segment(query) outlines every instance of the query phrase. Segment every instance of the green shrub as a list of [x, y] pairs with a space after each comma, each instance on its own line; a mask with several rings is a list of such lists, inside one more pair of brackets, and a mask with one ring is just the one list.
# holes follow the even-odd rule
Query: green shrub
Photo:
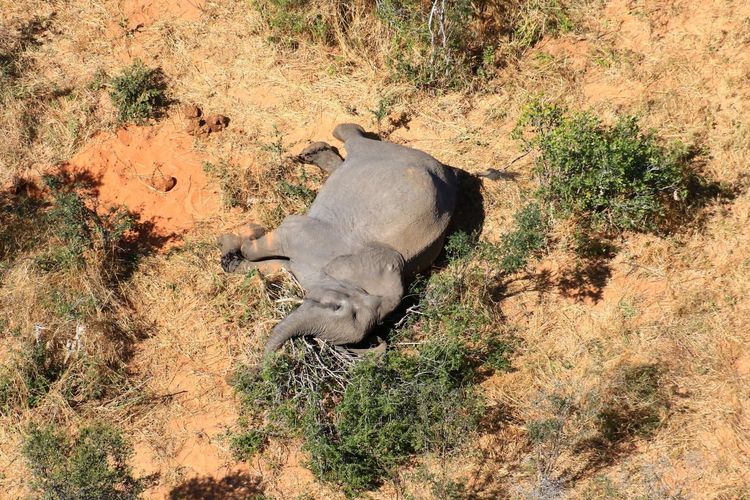
[[51, 426], [43, 427], [32, 427], [22, 449], [32, 475], [30, 484], [41, 499], [110, 500], [121, 500], [136, 499], [144, 489], [142, 481], [133, 477], [128, 461], [132, 455], [132, 448], [123, 438], [118, 430], [103, 424], [97, 424], [81, 429], [72, 440]]
[[449, 262], [464, 261], [469, 259], [474, 256], [475, 251], [477, 248], [477, 240], [476, 235], [472, 235], [463, 231], [456, 231], [447, 237], [444, 249], [446, 256]]
[[50, 210], [46, 214], [46, 226], [51, 228], [54, 237], [61, 245], [51, 245], [49, 252], [37, 258], [38, 267], [46, 271], [75, 268], [84, 264], [87, 251], [99, 252], [102, 259], [109, 259], [111, 264], [117, 264], [125, 237], [135, 226], [135, 217], [124, 208], [113, 208], [106, 215], [101, 215], [87, 206], [80, 194], [62, 177], [45, 176], [44, 181], [53, 198]]
[[514, 135], [523, 138], [524, 128], [530, 129], [532, 136], [526, 145], [539, 151], [536, 170], [540, 183], [539, 197], [549, 205], [555, 215], [574, 218], [579, 225], [587, 229], [612, 233], [626, 230], [643, 231], [654, 231], [661, 227], [670, 211], [687, 198], [689, 177], [686, 170], [686, 149], [678, 144], [668, 149], [661, 146], [652, 132], [642, 131], [635, 117], [622, 117], [612, 126], [606, 126], [590, 112], [568, 114], [558, 107], [534, 101], [525, 109]]
[[514, 217], [516, 229], [502, 236], [500, 246], [500, 267], [506, 274], [512, 274], [524, 268], [531, 257], [542, 251], [547, 245], [547, 236], [549, 229], [546, 217], [538, 203], [530, 203], [517, 212]]
[[[241, 451], [256, 451], [267, 435], [302, 435], [304, 448], [309, 454], [309, 466], [318, 478], [340, 486], [350, 494], [374, 487], [415, 454], [426, 452], [445, 453], [461, 444], [476, 427], [481, 411], [481, 402], [472, 385], [472, 367], [468, 350], [460, 340], [441, 337], [426, 342], [416, 354], [390, 350], [380, 358], [369, 357], [354, 363], [345, 371], [331, 362], [331, 350], [292, 356], [281, 354], [258, 373], [240, 375], [234, 385], [246, 395], [246, 410], [262, 408], [271, 419], [265, 431], [253, 427], [232, 439]], [[336, 377], [315, 375], [314, 357], [322, 352], [328, 357]], [[255, 416], [255, 423], [263, 420]]]
[[112, 102], [118, 111], [118, 123], [130, 123], [143, 124], [150, 118], [155, 118], [160, 114], [162, 109], [167, 103], [165, 92], [167, 88], [160, 70], [148, 68], [140, 59], [136, 59], [130, 67], [124, 68], [120, 75], [112, 78], [109, 85], [109, 94]]

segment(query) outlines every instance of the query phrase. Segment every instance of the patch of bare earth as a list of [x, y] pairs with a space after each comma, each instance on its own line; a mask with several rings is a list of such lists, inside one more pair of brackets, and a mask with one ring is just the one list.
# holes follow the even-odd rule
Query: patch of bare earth
[[205, 226], [216, 220], [221, 204], [218, 188], [208, 178], [202, 167], [205, 156], [194, 150], [192, 137], [183, 130], [184, 126], [176, 119], [171, 119], [157, 126], [131, 126], [112, 132], [101, 133], [79, 151], [62, 169], [73, 178], [90, 185], [98, 203], [98, 209], [105, 212], [113, 207], [125, 206], [137, 215], [140, 223], [149, 225], [149, 234], [164, 241], [163, 249], [175, 243], [187, 232], [199, 226]]

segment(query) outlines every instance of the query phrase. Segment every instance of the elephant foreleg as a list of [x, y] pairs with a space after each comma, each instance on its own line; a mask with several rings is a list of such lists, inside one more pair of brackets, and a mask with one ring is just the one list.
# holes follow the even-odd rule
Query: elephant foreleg
[[273, 274], [283, 269], [288, 270], [289, 261], [282, 259], [272, 259], [254, 262], [243, 259], [238, 259], [228, 272], [231, 272], [239, 274], [245, 274], [253, 270], [257, 270], [262, 274]]
[[252, 261], [257, 261], [275, 258], [287, 258], [281, 243], [280, 232], [277, 230], [255, 239], [247, 239], [243, 241], [240, 250], [242, 257], [247, 260]]

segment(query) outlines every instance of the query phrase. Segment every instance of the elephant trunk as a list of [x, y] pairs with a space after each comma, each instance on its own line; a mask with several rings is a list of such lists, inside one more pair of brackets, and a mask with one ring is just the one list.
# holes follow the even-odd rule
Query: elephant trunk
[[304, 313], [304, 303], [299, 309], [291, 314], [274, 327], [265, 347], [265, 355], [268, 356], [280, 349], [287, 340], [297, 337], [307, 335], [316, 335], [320, 330], [315, 323], [315, 319]]

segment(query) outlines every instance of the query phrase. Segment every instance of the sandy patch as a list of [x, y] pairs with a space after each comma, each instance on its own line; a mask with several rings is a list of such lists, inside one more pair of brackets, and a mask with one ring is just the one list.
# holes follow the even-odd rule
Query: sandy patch
[[157, 21], [173, 19], [180, 19], [190, 21], [198, 20], [202, 14], [205, 6], [205, 0], [124, 0], [121, 4], [121, 11], [126, 18], [130, 29], [134, 29], [139, 26], [147, 26]]
[[92, 184], [94, 194], [98, 201], [98, 210], [105, 214], [111, 207], [124, 206], [138, 216], [139, 221], [149, 227], [151, 235], [172, 243], [202, 222], [212, 219], [220, 210], [221, 206], [219, 190], [210, 182], [202, 168], [203, 156], [192, 149], [192, 138], [176, 123], [169, 121], [151, 128], [132, 126], [113, 133], [102, 133], [96, 137], [63, 167], [65, 171]]

